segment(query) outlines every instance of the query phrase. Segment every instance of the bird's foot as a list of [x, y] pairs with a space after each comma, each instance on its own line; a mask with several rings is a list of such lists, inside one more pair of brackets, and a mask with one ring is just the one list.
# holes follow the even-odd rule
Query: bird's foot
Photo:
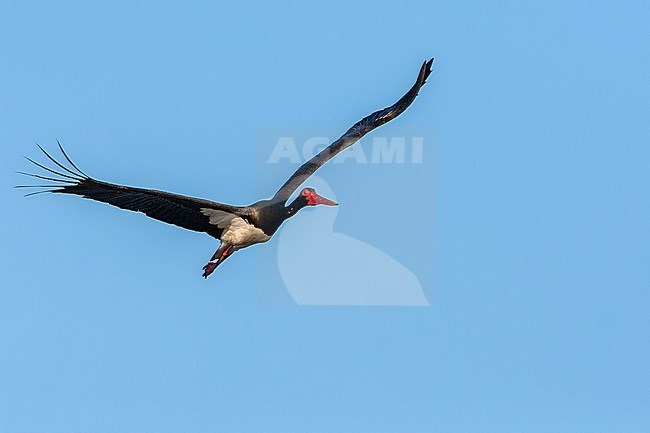
[[[233, 246], [229, 244], [221, 253], [217, 258], [217, 256], [220, 251], [218, 250], [212, 258], [203, 268], [204, 272], [202, 276], [206, 278], [218, 267], [220, 263], [224, 261], [231, 253]], [[221, 249], [223, 246], [219, 248]]]
[[206, 278], [216, 269], [218, 263], [216, 259], [207, 263], [203, 268], [204, 271], [202, 275], [205, 279]]

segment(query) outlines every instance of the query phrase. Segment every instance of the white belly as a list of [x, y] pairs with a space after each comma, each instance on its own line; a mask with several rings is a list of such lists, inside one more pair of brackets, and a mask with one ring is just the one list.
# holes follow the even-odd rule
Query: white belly
[[239, 249], [247, 247], [254, 244], [266, 242], [270, 239], [270, 236], [266, 235], [262, 230], [246, 222], [244, 219], [237, 217], [232, 220], [228, 228], [223, 231], [220, 241], [232, 244], [235, 249]]
[[201, 210], [203, 214], [210, 217], [210, 224], [213, 224], [223, 229], [221, 237], [222, 243], [228, 243], [232, 245], [235, 250], [240, 249], [259, 243], [266, 242], [271, 238], [260, 229], [247, 222], [242, 218], [228, 212], [213, 209], [203, 208]]

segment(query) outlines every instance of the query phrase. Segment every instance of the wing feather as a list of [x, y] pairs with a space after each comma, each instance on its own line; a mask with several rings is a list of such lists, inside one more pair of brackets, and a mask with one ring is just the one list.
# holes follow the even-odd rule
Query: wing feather
[[64, 183], [64, 185], [51, 184], [52, 190], [42, 192], [48, 192], [78, 195], [93, 200], [110, 204], [119, 208], [142, 213], [154, 219], [190, 230], [207, 233], [216, 238], [220, 238], [223, 229], [214, 224], [210, 224], [210, 218], [203, 213], [201, 209], [213, 209], [231, 213], [238, 216], [247, 216], [247, 208], [228, 205], [202, 199], [184, 196], [163, 191], [126, 186], [96, 180], [82, 173], [71, 161], [66, 154], [62, 151], [66, 159], [78, 173], [74, 172], [57, 161], [41, 148], [48, 158], [67, 173], [57, 172], [31, 160], [37, 166], [63, 178], [59, 179], [24, 173], [20, 173], [43, 179]]
[[375, 112], [364, 118], [353, 126], [337, 140], [301, 166], [285, 183], [274, 196], [273, 201], [286, 202], [296, 189], [319, 168], [336, 155], [356, 142], [365, 135], [374, 129], [388, 122], [398, 116], [408, 108], [414, 100], [430, 74], [434, 58], [424, 62], [420, 69], [417, 80], [411, 88], [401, 99], [391, 106]]

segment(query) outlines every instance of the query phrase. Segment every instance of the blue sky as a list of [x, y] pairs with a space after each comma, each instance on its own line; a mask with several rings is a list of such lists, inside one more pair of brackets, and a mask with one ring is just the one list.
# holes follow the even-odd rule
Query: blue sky
[[[0, 5], [0, 197], [4, 205], [0, 236], [0, 431], [13, 433], [60, 432], [473, 432], [647, 432], [650, 422], [650, 266], [650, 169], [648, 2], [309, 2], [13, 2]], [[380, 180], [381, 166], [364, 178], [356, 168], [342, 165], [318, 172], [335, 189], [346, 233], [391, 253], [416, 273], [432, 306], [422, 308], [261, 305], [255, 269], [259, 251], [239, 252], [205, 282], [199, 270], [217, 246], [215, 240], [79, 198], [42, 195], [26, 199], [11, 186], [25, 181], [13, 172], [29, 168], [22, 155], [38, 156], [34, 140], [52, 150], [59, 138], [81, 168], [100, 179], [160, 189], [231, 203], [250, 203], [261, 197], [256, 164], [259, 128], [280, 125], [345, 129], [363, 116], [394, 101], [411, 84], [422, 60], [436, 56], [435, 70], [417, 101], [403, 116], [381, 129], [429, 127], [435, 136], [432, 183], [415, 184], [396, 175]], [[377, 231], [381, 224], [362, 224], [359, 210], [379, 204], [399, 203], [409, 230]], [[288, 173], [277, 172], [278, 186]]]

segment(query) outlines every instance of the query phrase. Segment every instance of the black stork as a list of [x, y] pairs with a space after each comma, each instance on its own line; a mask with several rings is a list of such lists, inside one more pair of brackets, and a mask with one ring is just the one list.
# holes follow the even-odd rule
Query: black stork
[[248, 206], [234, 206], [162, 191], [118, 185], [97, 180], [83, 173], [72, 161], [59, 143], [59, 148], [69, 167], [52, 158], [39, 144], [40, 149], [58, 169], [53, 169], [27, 158], [31, 163], [57, 176], [57, 178], [21, 172], [18, 173], [57, 183], [46, 185], [22, 185], [17, 187], [41, 187], [50, 188], [29, 195], [45, 192], [72, 194], [113, 205], [120, 208], [143, 213], [152, 218], [190, 230], [207, 233], [221, 242], [220, 246], [203, 269], [203, 277], [207, 278], [217, 267], [237, 250], [259, 243], [268, 241], [286, 219], [291, 217], [304, 207], [320, 205], [335, 206], [334, 202], [318, 195], [313, 188], [303, 188], [297, 198], [287, 205], [287, 201], [297, 188], [319, 168], [336, 155], [352, 145], [369, 132], [395, 118], [409, 107], [430, 75], [433, 59], [423, 62], [415, 83], [405, 95], [394, 104], [371, 114], [355, 124], [337, 140], [301, 166], [270, 199], [260, 201]]

